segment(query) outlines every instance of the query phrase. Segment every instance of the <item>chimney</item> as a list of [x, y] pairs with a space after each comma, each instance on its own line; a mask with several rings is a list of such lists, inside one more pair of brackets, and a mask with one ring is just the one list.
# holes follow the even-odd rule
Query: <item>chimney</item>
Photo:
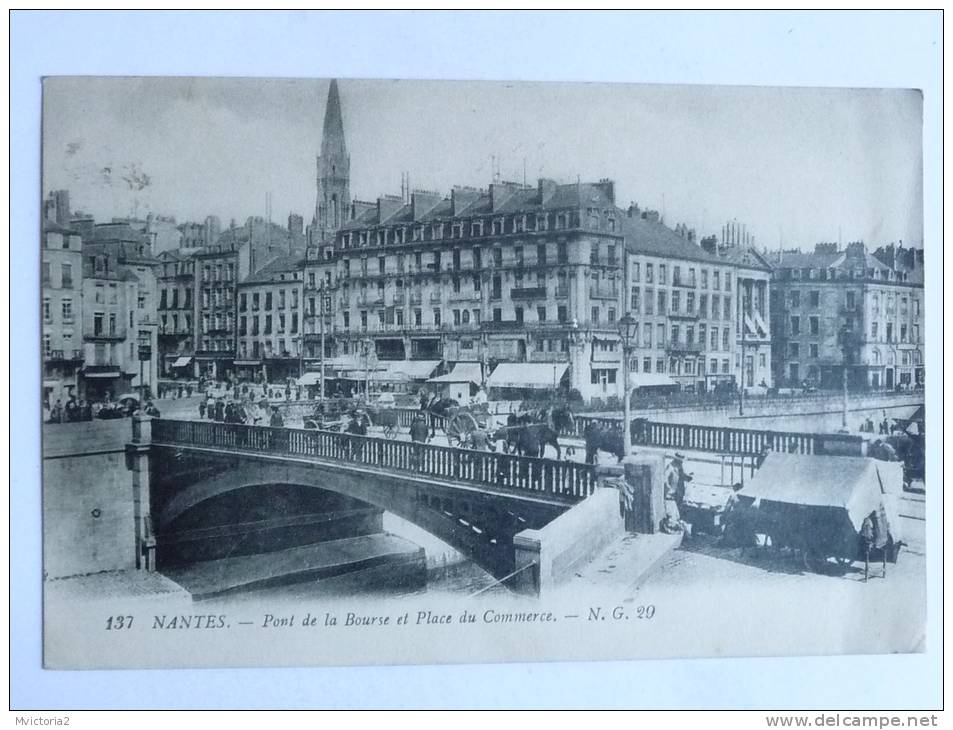
[[615, 205], [614, 182], [608, 178], [603, 178], [594, 186], [602, 190], [609, 200], [610, 204]]
[[639, 206], [635, 202], [631, 202], [626, 212], [629, 218], [639, 218], [641, 213]]
[[481, 196], [481, 191], [474, 188], [458, 187], [454, 187], [451, 192], [451, 215], [456, 216], [460, 215], [463, 211], [474, 203]]
[[538, 192], [541, 205], [545, 205], [555, 195], [557, 188], [557, 184], [554, 180], [543, 178], [539, 178], [538, 183]]
[[428, 213], [434, 210], [444, 198], [439, 193], [428, 191], [415, 191], [409, 195], [413, 222], [419, 221]]
[[391, 195], [378, 197], [377, 201], [378, 223], [382, 223], [392, 216], [404, 205], [401, 197]]

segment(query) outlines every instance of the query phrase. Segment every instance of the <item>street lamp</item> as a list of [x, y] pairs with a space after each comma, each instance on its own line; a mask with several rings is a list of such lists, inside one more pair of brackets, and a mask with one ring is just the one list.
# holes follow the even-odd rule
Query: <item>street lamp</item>
[[842, 418], [842, 431], [847, 432], [848, 402], [848, 364], [851, 358], [852, 334], [852, 330], [845, 325], [840, 328], [839, 335], [840, 342], [843, 352], [843, 362], [842, 381], [843, 395]]
[[626, 455], [630, 454], [632, 449], [631, 436], [631, 385], [629, 375], [629, 366], [630, 354], [637, 336], [638, 322], [627, 312], [618, 320], [617, 327], [622, 344], [623, 356], [623, 365], [622, 372], [623, 376], [624, 408], [623, 435]]

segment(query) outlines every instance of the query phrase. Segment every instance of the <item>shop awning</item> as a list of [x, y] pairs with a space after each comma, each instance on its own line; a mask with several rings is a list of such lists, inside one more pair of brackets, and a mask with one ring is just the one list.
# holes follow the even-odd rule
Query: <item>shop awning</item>
[[102, 370], [90, 370], [86, 369], [83, 374], [85, 378], [117, 378], [121, 376], [120, 369]]
[[440, 360], [427, 360], [425, 361], [382, 361], [378, 362], [377, 368], [371, 372], [371, 378], [377, 381], [406, 382], [419, 380], [423, 381], [429, 378], [440, 364]]
[[189, 365], [192, 361], [192, 357], [188, 356], [178, 357], [172, 364], [172, 367], [183, 367]]
[[661, 373], [629, 373], [630, 383], [634, 388], [645, 387], [674, 386], [678, 385], [672, 378], [665, 374]]
[[261, 360], [238, 359], [234, 361], [234, 366], [261, 366]]
[[564, 363], [500, 363], [487, 380], [488, 387], [495, 387], [550, 389], [556, 387], [568, 368], [568, 364]]
[[481, 367], [480, 363], [456, 363], [450, 373], [429, 379], [427, 382], [434, 383], [473, 383], [478, 385], [482, 383]]
[[301, 375], [296, 381], [298, 385], [305, 386], [313, 386], [320, 383], [320, 372], [313, 372], [309, 371]]

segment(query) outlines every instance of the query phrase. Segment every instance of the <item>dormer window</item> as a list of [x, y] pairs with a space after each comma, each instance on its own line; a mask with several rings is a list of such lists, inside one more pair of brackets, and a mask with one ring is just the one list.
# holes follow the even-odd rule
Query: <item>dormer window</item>
[[471, 236], [484, 236], [484, 224], [482, 220], [474, 220], [471, 224]]

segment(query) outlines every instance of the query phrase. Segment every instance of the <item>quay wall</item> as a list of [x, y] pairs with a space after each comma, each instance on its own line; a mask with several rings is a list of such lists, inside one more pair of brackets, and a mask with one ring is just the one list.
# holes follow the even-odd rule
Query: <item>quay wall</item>
[[135, 524], [132, 479], [125, 466], [124, 446], [131, 436], [130, 419], [66, 424], [51, 424], [43, 426], [43, 514], [44, 578], [51, 579], [101, 572], [136, 568]]

